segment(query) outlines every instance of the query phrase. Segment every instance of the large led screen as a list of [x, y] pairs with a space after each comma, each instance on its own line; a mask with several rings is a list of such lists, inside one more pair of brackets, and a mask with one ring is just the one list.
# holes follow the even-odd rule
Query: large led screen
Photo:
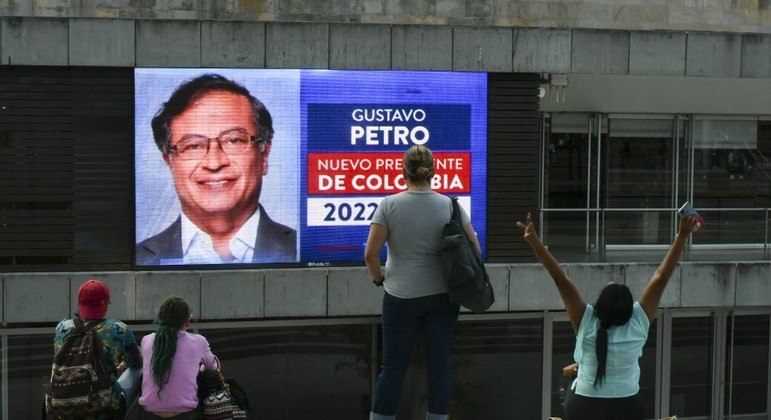
[[402, 153], [415, 143], [427, 146], [434, 152], [436, 169], [431, 188], [440, 193], [457, 196], [469, 215], [485, 251], [486, 225], [486, 179], [487, 75], [480, 73], [300, 70], [167, 69], [135, 69], [136, 264], [143, 266], [233, 264], [290, 264], [319, 265], [361, 263], [371, 217], [383, 197], [407, 189], [402, 172]]

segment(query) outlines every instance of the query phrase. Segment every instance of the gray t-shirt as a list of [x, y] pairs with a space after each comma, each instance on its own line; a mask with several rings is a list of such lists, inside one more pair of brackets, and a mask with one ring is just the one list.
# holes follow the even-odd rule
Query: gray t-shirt
[[[452, 211], [451, 200], [447, 197], [430, 190], [428, 191], [406, 191], [384, 198], [375, 212], [371, 222], [387, 227], [388, 233], [384, 288], [391, 295], [401, 298], [414, 298], [436, 294], [447, 293], [446, 281], [444, 277], [442, 255], [442, 231], [446, 223], [450, 220]], [[461, 205], [462, 222], [464, 226], [469, 223], [469, 216]]]

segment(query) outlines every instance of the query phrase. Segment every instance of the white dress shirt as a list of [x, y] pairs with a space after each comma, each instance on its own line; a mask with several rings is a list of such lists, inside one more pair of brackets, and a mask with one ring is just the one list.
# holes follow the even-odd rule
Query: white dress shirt
[[254, 213], [238, 231], [229, 242], [229, 250], [233, 256], [233, 260], [224, 260], [215, 252], [211, 237], [197, 226], [182, 212], [181, 216], [181, 238], [184, 264], [212, 264], [235, 263], [251, 263], [254, 255], [254, 247], [259, 224], [260, 212], [258, 208]]

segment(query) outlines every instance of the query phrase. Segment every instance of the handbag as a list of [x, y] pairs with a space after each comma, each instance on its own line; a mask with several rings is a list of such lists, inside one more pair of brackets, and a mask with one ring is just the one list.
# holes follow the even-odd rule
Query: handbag
[[203, 418], [206, 420], [219, 420], [246, 419], [249, 405], [246, 395], [238, 384], [233, 380], [226, 380], [221, 372], [219, 359], [215, 357], [218, 366], [216, 370], [200, 372], [198, 376], [199, 394], [203, 408]]
[[476, 247], [468, 237], [462, 224], [461, 213], [457, 197], [452, 196], [451, 201], [451, 207], [452, 213], [450, 221], [444, 226], [443, 232], [442, 253], [449, 298], [452, 303], [461, 305], [477, 313], [485, 312], [494, 302], [494, 294], [492, 286], [489, 281], [489, 277], [480, 255]]

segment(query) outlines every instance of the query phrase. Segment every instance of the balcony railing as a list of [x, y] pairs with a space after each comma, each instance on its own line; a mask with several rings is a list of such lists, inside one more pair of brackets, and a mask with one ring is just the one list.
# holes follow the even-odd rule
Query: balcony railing
[[[560, 261], [570, 262], [583, 261], [601, 262], [622, 260], [637, 261], [657, 261], [669, 247], [676, 233], [679, 219], [675, 208], [606, 208], [558, 209], [541, 209], [539, 216], [539, 226], [541, 235]], [[689, 241], [684, 259], [697, 260], [766, 260], [771, 258], [771, 244], [769, 240], [769, 208], [698, 208], [699, 212], [705, 220], [705, 224]]]

